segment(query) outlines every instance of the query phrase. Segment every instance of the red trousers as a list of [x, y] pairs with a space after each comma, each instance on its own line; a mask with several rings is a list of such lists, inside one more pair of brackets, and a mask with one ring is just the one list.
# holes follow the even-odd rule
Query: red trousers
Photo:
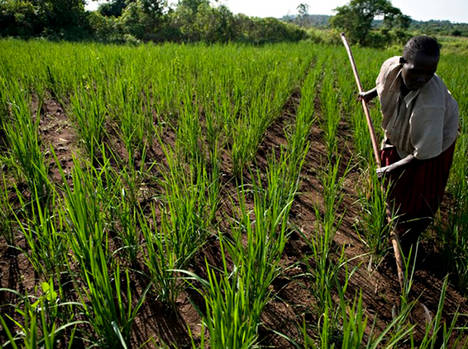
[[[399, 235], [402, 246], [407, 246], [416, 242], [418, 238], [431, 222], [441, 203], [448, 178], [450, 169], [452, 162], [455, 145], [455, 141], [451, 146], [437, 157], [425, 160], [419, 160], [415, 159], [406, 166], [397, 169], [391, 172], [386, 175], [387, 179], [386, 183], [390, 184], [388, 202], [393, 211], [396, 216], [396, 230]], [[400, 160], [400, 158], [395, 148], [381, 149], [381, 166], [387, 166]]]

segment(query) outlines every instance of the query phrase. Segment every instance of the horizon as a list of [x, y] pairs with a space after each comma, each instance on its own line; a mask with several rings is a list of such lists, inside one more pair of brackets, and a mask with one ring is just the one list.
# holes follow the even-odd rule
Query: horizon
[[[271, 17], [280, 18], [284, 16], [297, 14], [297, 6], [301, 3], [309, 4], [309, 9], [308, 13], [311, 15], [325, 15], [332, 16], [336, 13], [333, 11], [336, 7], [348, 4], [349, 0], [310, 1], [287, 1], [281, 0], [277, 1], [259, 0], [219, 0], [217, 4], [227, 6], [231, 12], [235, 14], [242, 13], [249, 16], [256, 17]], [[403, 14], [410, 16], [412, 20], [419, 21], [428, 21], [432, 20], [441, 21], [449, 21], [452, 23], [468, 23], [468, 1], [464, 0], [446, 0], [442, 3], [437, 0], [413, 0], [409, 2], [404, 0], [392, 0], [392, 5], [400, 9]], [[96, 10], [100, 3], [108, 2], [108, 0], [88, 1], [86, 9], [92, 11]], [[168, 1], [171, 6], [177, 5], [177, 1]]]

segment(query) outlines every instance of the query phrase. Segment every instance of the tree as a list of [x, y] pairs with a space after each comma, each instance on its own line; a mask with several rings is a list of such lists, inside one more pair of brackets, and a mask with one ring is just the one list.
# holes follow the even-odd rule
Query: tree
[[194, 15], [198, 12], [198, 9], [200, 5], [208, 5], [209, 7], [209, 0], [180, 0], [178, 4], [178, 7], [184, 7], [190, 9]]
[[304, 26], [305, 24], [305, 20], [308, 15], [309, 7], [309, 5], [305, 3], [300, 3], [297, 7], [298, 12], [299, 16], [300, 25]]
[[233, 19], [233, 15], [226, 6], [221, 6], [217, 8], [213, 8], [207, 4], [201, 4], [198, 8], [194, 24], [195, 29], [199, 32], [199, 36], [202, 41], [210, 43], [219, 42], [230, 42], [234, 37], [232, 27]]
[[383, 18], [383, 27], [387, 30], [390, 28], [396, 28], [407, 29], [410, 23], [410, 17], [405, 15], [397, 8], [393, 7], [389, 0], [351, 0], [349, 4], [336, 8], [337, 14], [331, 18], [331, 23], [332, 27], [342, 30], [346, 33], [350, 42], [364, 45], [368, 43], [368, 38], [374, 19], [378, 16]]
[[202, 40], [200, 31], [198, 27], [201, 24], [196, 24], [198, 16], [199, 11], [202, 10], [202, 17], [210, 16], [207, 9], [211, 7], [208, 0], [180, 0], [174, 13], [172, 17], [172, 24], [177, 30], [180, 34], [181, 38], [185, 41], [198, 41]]
[[104, 3], [100, 5], [98, 10], [101, 15], [108, 17], [112, 16], [115, 17], [120, 17], [123, 11], [127, 5], [127, 1], [125, 0], [113, 0], [113, 1], [106, 3]]
[[35, 35], [42, 31], [43, 26], [39, 23], [34, 5], [30, 1], [20, 2], [12, 0], [7, 0], [3, 1], [0, 1], [0, 35], [11, 36], [29, 37], [30, 36]]
[[300, 3], [297, 7], [298, 12], [299, 16], [303, 16], [302, 17], [307, 15], [309, 10], [309, 5], [305, 3]]
[[87, 18], [85, 8], [85, 0], [0, 0], [0, 33], [8, 35], [17, 35], [26, 37], [42, 35], [52, 37], [76, 39], [76, 37], [85, 35], [88, 28]]
[[151, 40], [158, 41], [160, 40], [158, 32], [160, 30], [164, 20], [163, 16], [166, 5], [167, 5], [165, 0], [132, 0], [127, 2], [128, 4], [122, 13], [121, 17], [118, 18], [125, 34], [129, 34], [137, 39], [146, 41]]

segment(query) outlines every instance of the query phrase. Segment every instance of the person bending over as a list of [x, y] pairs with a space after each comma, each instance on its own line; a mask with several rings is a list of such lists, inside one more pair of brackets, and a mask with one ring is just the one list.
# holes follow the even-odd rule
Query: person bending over
[[439, 45], [435, 39], [425, 36], [417, 36], [410, 39], [405, 45], [402, 56], [391, 57], [384, 62], [376, 81], [376, 87], [369, 91], [360, 93], [359, 98], [368, 102], [378, 95], [380, 99], [384, 134], [381, 150], [381, 167], [376, 171], [380, 176], [385, 175], [389, 187], [388, 203], [396, 218], [395, 226], [403, 251], [407, 252], [431, 222], [442, 200], [452, 162], [459, 121], [458, 105], [439, 76], [435, 75], [440, 55]]

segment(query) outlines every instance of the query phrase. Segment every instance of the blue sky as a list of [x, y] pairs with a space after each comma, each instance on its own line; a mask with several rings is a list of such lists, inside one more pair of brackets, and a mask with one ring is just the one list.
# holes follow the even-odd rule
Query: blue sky
[[[234, 13], [243, 13], [250, 16], [267, 17], [280, 17], [287, 14], [296, 14], [298, 4], [305, 3], [309, 5], [309, 14], [324, 14], [333, 15], [333, 9], [339, 6], [347, 4], [349, 0], [302, 0], [297, 1], [285, 0], [221, 0], [217, 3], [225, 4]], [[427, 20], [431, 19], [442, 20], [449, 20], [453, 22], [461, 22], [468, 23], [468, 0], [391, 0], [393, 6], [398, 7], [405, 14], [410, 16], [416, 20]], [[89, 6], [86, 8], [93, 9], [97, 7], [96, 2], [88, 0]]]

